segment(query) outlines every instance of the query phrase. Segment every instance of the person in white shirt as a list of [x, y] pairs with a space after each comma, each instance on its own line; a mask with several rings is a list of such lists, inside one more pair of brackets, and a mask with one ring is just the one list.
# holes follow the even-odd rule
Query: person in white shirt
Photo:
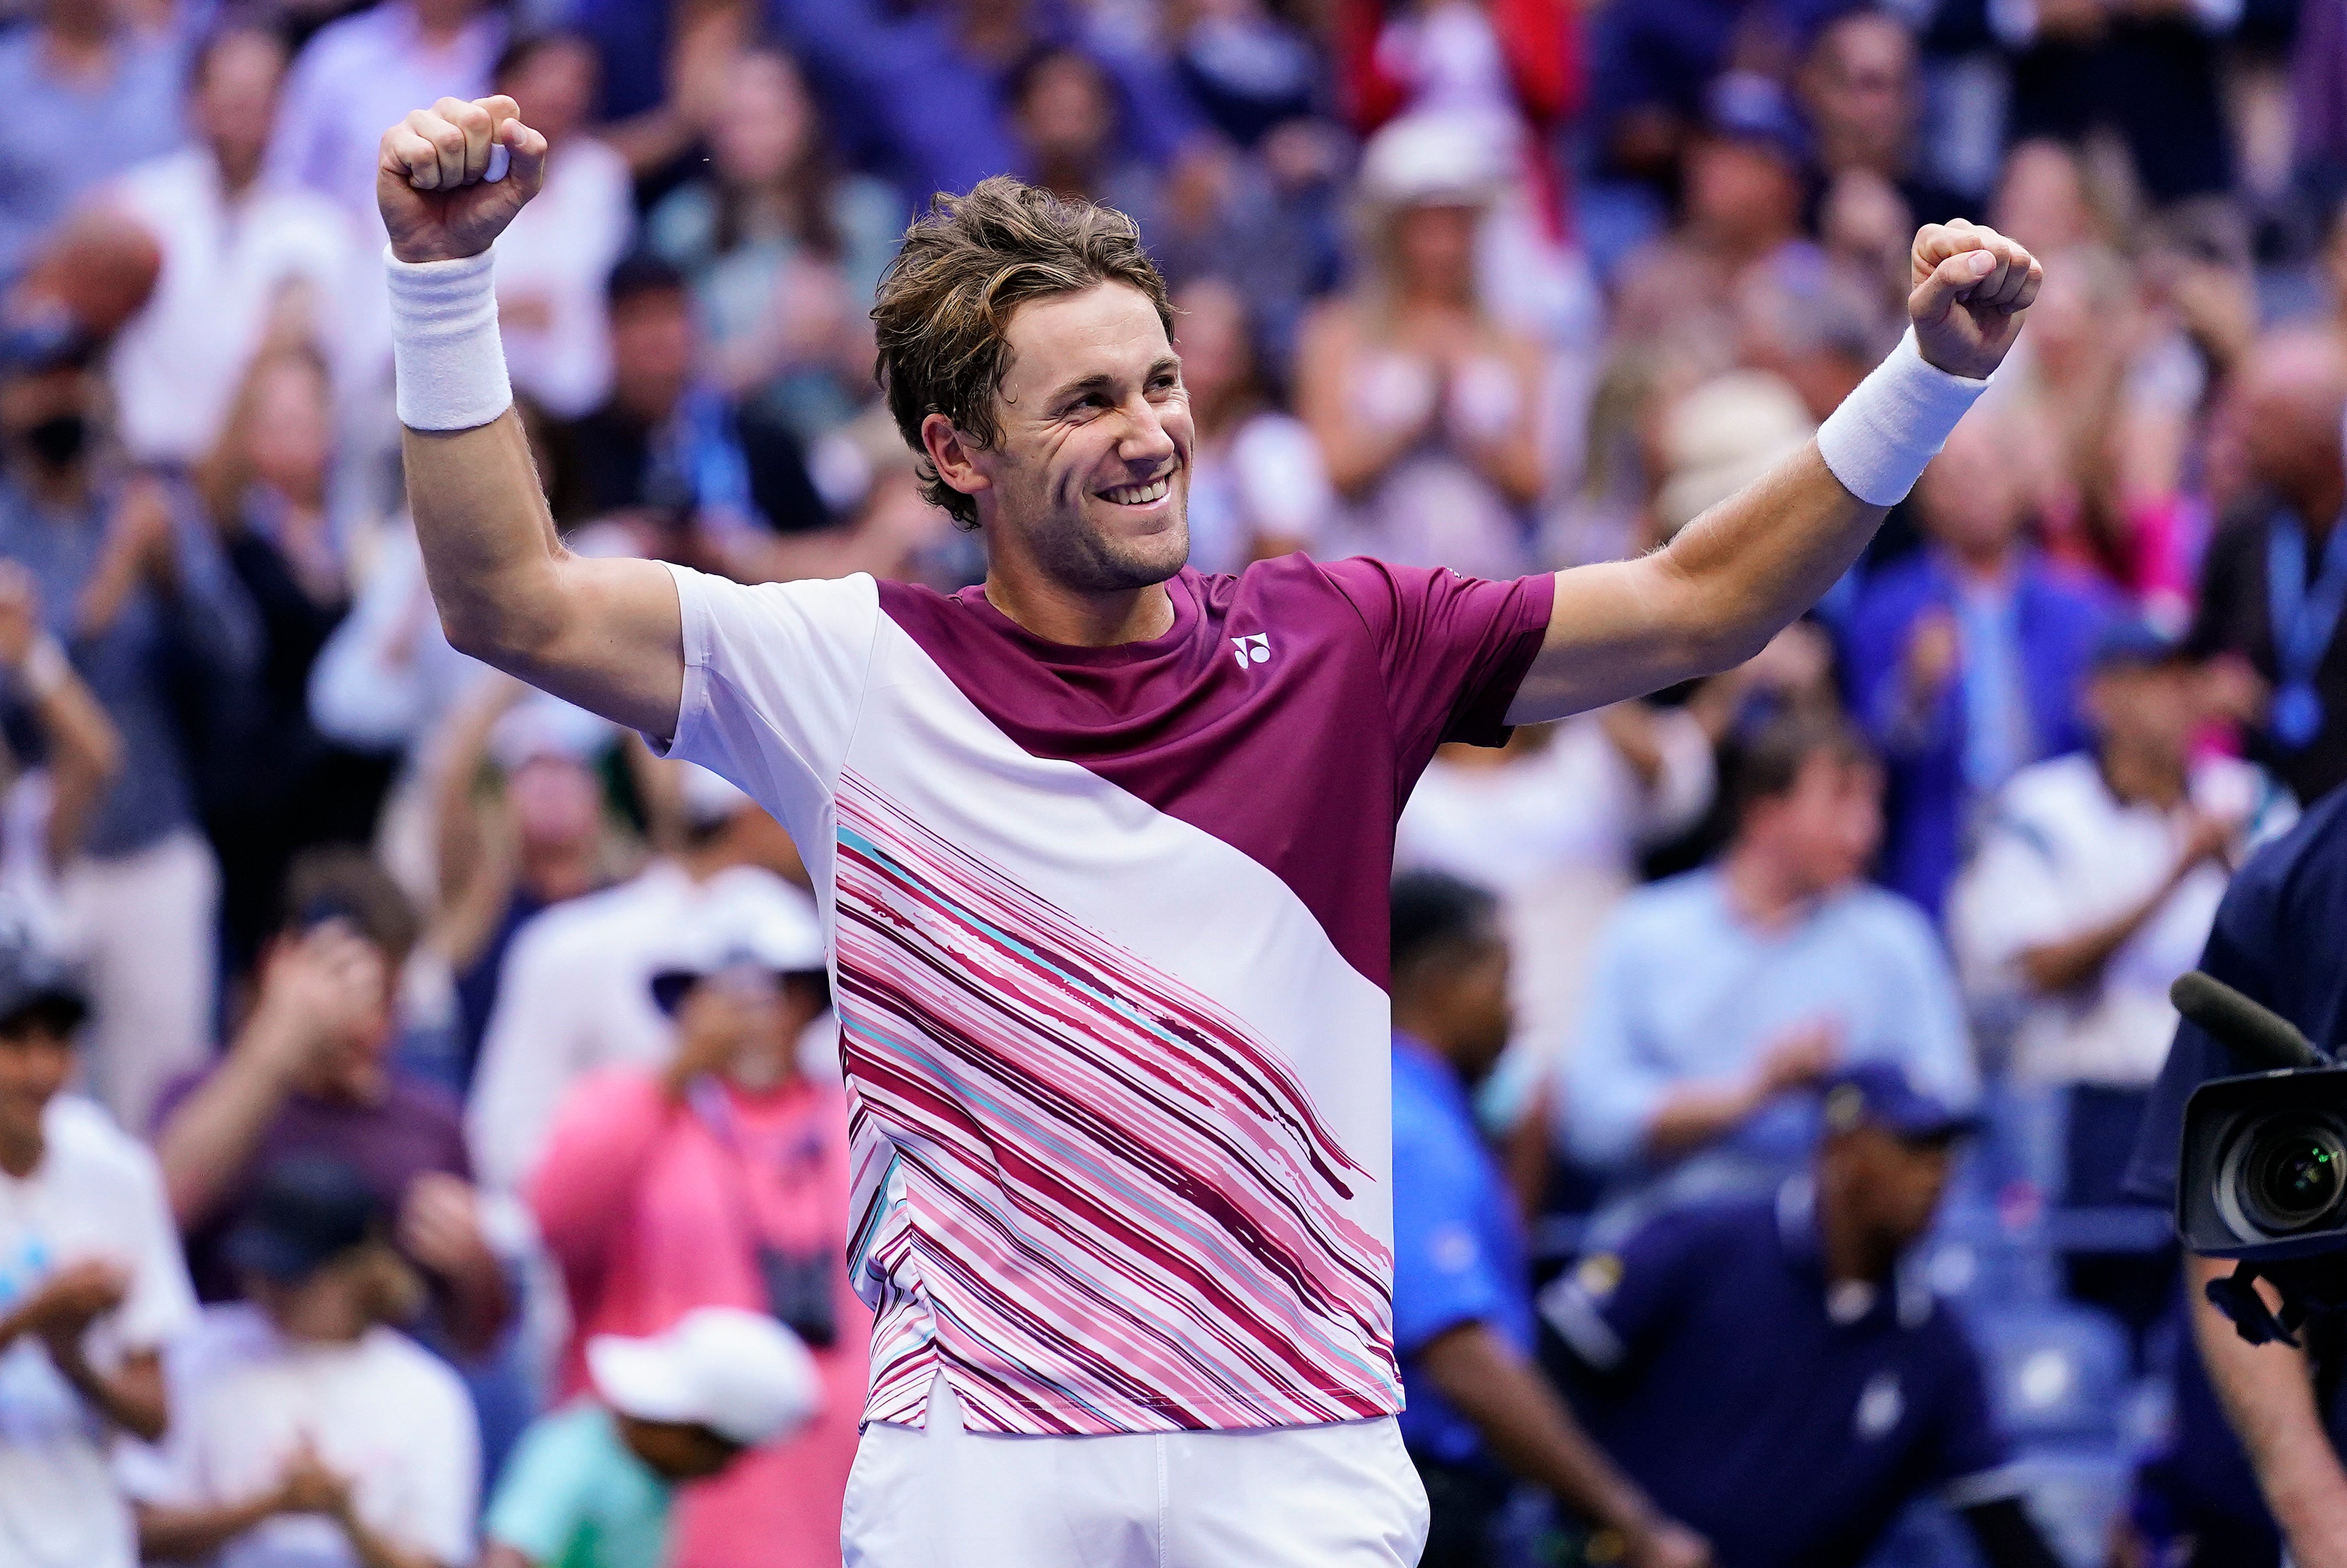
[[323, 344], [339, 376], [351, 371], [343, 324], [364, 250], [349, 213], [310, 190], [262, 177], [262, 162], [274, 123], [287, 55], [275, 34], [251, 23], [232, 23], [203, 41], [190, 74], [187, 116], [199, 138], [193, 145], [130, 169], [99, 198], [150, 231], [161, 251], [162, 264], [153, 296], [115, 339], [109, 366], [125, 446], [139, 461], [192, 465], [209, 455], [217, 442], [246, 367], [265, 335], [287, 329]]
[[91, 1102], [60, 1092], [75, 1067], [71, 1039], [87, 1007], [14, 909], [0, 909], [0, 1562], [11, 1568], [132, 1568], [137, 1560], [130, 1513], [107, 1467], [106, 1448], [118, 1430], [152, 1440], [165, 1430], [169, 1409], [159, 1348], [195, 1317], [195, 1303], [153, 1159]]
[[591, 1070], [616, 1065], [661, 1066], [673, 1049], [673, 1024], [652, 1002], [649, 982], [692, 917], [736, 897], [782, 896], [810, 906], [812, 901], [779, 873], [801, 876], [794, 847], [778, 825], [746, 794], [706, 769], [683, 764], [682, 803], [690, 838], [682, 855], [655, 862], [626, 884], [552, 907], [522, 927], [507, 950], [466, 1114], [477, 1178], [488, 1193], [518, 1192], [537, 1163], [558, 1108], [573, 1082]]
[[160, 1443], [126, 1448], [116, 1469], [136, 1503], [140, 1550], [147, 1559], [207, 1561], [216, 1568], [458, 1568], [472, 1562], [480, 1457], [475, 1415], [456, 1373], [392, 1326], [415, 1315], [425, 1288], [389, 1242], [389, 1218], [355, 1167], [313, 1153], [284, 1158], [264, 1176], [228, 1244], [251, 1300], [211, 1309], [168, 1358], [175, 1418]]
[[1949, 935], [1974, 1013], [2008, 1040], [2010, 1071], [2022, 1082], [2044, 1085], [2085, 1083], [2142, 1091], [2157, 1078], [2178, 1024], [2168, 987], [2198, 958], [2233, 865], [2249, 845], [2286, 829], [2298, 815], [2289, 794], [2254, 765], [2229, 756], [2192, 757], [2196, 673], [2178, 649], [2147, 626], [2126, 621], [2098, 644], [2086, 699], [2095, 746], [2018, 772], [1998, 796], [1977, 848], [1951, 897]]
[[590, 46], [576, 35], [550, 32], [515, 41], [497, 64], [495, 89], [514, 97], [552, 146], [545, 187], [503, 236], [496, 285], [500, 323], [514, 384], [558, 418], [577, 418], [601, 405], [610, 387], [610, 346], [605, 303], [606, 275], [630, 247], [635, 231], [632, 176], [622, 156], [583, 130], [596, 96], [598, 63]]

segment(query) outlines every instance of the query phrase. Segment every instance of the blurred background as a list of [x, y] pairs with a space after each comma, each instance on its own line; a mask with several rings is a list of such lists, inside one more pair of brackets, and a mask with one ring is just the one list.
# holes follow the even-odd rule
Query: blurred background
[[[698, 1305], [771, 1305], [776, 1259], [835, 1257], [846, 1229], [844, 1120], [804, 868], [783, 831], [733, 789], [455, 653], [441, 637], [402, 499], [374, 177], [381, 130], [436, 97], [508, 93], [553, 145], [548, 183], [497, 250], [505, 349], [554, 514], [575, 550], [653, 555], [754, 581], [870, 572], [954, 589], [983, 575], [978, 543], [925, 504], [873, 384], [869, 303], [903, 229], [931, 195], [1003, 171], [1131, 212], [1172, 285], [1196, 431], [1189, 518], [1200, 571], [1302, 549], [1515, 576], [1648, 550], [1801, 443], [1900, 336], [1918, 224], [1989, 222], [2042, 257], [2048, 280], [2017, 352], [1856, 569], [1755, 661], [1716, 679], [1438, 758], [1401, 818], [1399, 861], [1488, 889], [1512, 946], [1510, 1041], [1474, 1098], [1542, 1284], [1684, 1201], [1770, 1190], [1809, 1158], [1826, 1075], [1875, 1059], [1983, 1119], [1910, 1262], [1964, 1324], [2037, 1520], [2067, 1563], [2274, 1562], [2270, 1528], [2194, 1361], [2164, 1214], [2129, 1204], [2119, 1181], [2174, 1025], [2166, 984], [2195, 961], [2232, 864], [2347, 776], [2347, 655], [2331, 648], [2347, 575], [2340, 426], [2347, 374], [2347, 0], [11, 0], [0, 8], [0, 767], [6, 785], [0, 886], [31, 947], [71, 961], [83, 1002], [77, 1086], [153, 1153], [213, 1349], [166, 1357], [179, 1410], [283, 1409], [268, 1420], [195, 1419], [89, 1485], [131, 1500], [151, 1560], [357, 1563], [362, 1534], [311, 1506], [333, 1481], [440, 1567], [559, 1556], [479, 1517], [532, 1419], [592, 1389], [585, 1337], [658, 1332]], [[432, 1482], [368, 1413], [443, 1387], [415, 1368], [259, 1380], [237, 1327], [292, 1309], [254, 1284], [251, 1227], [329, 1234], [341, 1177], [283, 1164], [323, 1153], [352, 1167], [412, 1286], [354, 1296], [366, 1332], [405, 1330], [462, 1383], [462, 1463]], [[869, 1323], [837, 1270], [814, 1266], [799, 1319], [834, 1396], [810, 1429], [681, 1492], [662, 1559], [687, 1568], [832, 1563]], [[8, 1522], [116, 1507], [25, 1479], [64, 1407], [38, 1343], [0, 1351], [0, 1563], [97, 1563], [64, 1524], [10, 1556]], [[1911, 1478], [1874, 1482], [1896, 1525], [1876, 1562], [1958, 1565], [1974, 1550]], [[1571, 1525], [1532, 1493], [1506, 1502], [1508, 1562], [1574, 1561]], [[0, 1180], [0, 1309], [36, 1293], [56, 1259], [8, 1208]], [[682, 988], [749, 955], [773, 986]], [[588, 1461], [543, 1441], [530, 1487]]]

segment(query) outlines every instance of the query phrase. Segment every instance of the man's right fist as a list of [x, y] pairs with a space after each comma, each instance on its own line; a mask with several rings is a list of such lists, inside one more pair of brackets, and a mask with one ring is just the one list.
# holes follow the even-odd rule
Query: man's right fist
[[[473, 257], [486, 251], [543, 183], [548, 147], [545, 136], [520, 122], [514, 99], [497, 95], [471, 102], [444, 97], [432, 108], [415, 111], [383, 135], [378, 167], [378, 203], [395, 258], [418, 262]], [[506, 179], [486, 182], [492, 148], [502, 146], [511, 156]]]

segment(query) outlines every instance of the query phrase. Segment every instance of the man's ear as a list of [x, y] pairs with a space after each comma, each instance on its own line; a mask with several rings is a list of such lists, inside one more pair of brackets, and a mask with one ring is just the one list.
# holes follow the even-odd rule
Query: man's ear
[[926, 415], [919, 431], [925, 454], [942, 482], [963, 495], [973, 495], [990, 487], [990, 478], [978, 467], [976, 454], [982, 449], [970, 441], [943, 414], [932, 412]]

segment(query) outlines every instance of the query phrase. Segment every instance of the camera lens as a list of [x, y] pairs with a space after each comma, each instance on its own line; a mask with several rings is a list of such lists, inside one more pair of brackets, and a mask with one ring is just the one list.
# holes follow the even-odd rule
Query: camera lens
[[2347, 1189], [2347, 1142], [2337, 1128], [2326, 1122], [2295, 1118], [2260, 1128], [2252, 1136], [2240, 1167], [2242, 1209], [2259, 1228], [2270, 1234], [2289, 1234], [2319, 1225], [2334, 1215]]

